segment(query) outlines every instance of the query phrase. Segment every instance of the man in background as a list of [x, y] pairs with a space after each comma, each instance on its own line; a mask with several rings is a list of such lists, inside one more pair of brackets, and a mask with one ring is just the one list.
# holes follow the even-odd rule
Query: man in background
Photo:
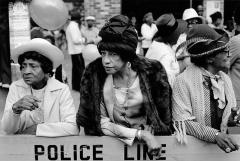
[[95, 17], [91, 16], [87, 16], [89, 17], [86, 17], [86, 23], [87, 23], [85, 27], [83, 27], [81, 31], [82, 31], [83, 37], [87, 38], [86, 39], [86, 43], [89, 44], [96, 44], [102, 39], [98, 36], [99, 30], [98, 28], [94, 26], [95, 22]]

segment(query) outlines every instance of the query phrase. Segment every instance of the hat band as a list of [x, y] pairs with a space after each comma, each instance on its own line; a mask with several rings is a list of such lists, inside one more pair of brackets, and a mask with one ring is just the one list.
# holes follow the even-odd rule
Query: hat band
[[178, 26], [178, 22], [176, 20], [173, 26], [166, 26], [158, 27], [158, 31], [159, 35], [165, 37], [170, 35], [171, 33], [175, 31]]

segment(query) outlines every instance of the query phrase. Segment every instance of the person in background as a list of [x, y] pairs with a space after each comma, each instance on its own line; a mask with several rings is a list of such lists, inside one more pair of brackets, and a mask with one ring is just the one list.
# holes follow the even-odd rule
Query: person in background
[[216, 12], [215, 12], [212, 14], [210, 16], [212, 20], [212, 23], [208, 25], [211, 27], [215, 29], [215, 28], [219, 29], [223, 29], [223, 25], [222, 22], [223, 18], [222, 17], [222, 13], [218, 11]]
[[[67, 84], [68, 82], [66, 74], [63, 68], [63, 65], [61, 64], [55, 69], [54, 74], [55, 79], [59, 80], [59, 81]], [[44, 39], [48, 41], [53, 45], [55, 45], [55, 40], [53, 36], [51, 35], [47, 35], [43, 37], [45, 38]]]
[[85, 42], [86, 42], [80, 30], [81, 23], [80, 19], [81, 17], [79, 12], [74, 10], [70, 13], [71, 15], [71, 20], [66, 28], [66, 36], [68, 47], [68, 52], [71, 56], [72, 62], [72, 89], [78, 91], [80, 91], [80, 83], [81, 79], [85, 66], [84, 64], [84, 60], [82, 55], [82, 51], [84, 47]]
[[143, 55], [145, 56], [147, 52], [147, 51], [150, 46], [152, 42], [152, 40], [155, 34], [158, 30], [156, 26], [153, 22], [153, 16], [151, 12], [149, 12], [145, 14], [143, 18], [143, 23], [141, 27], [142, 43]]
[[198, 5], [196, 10], [198, 15], [203, 17], [204, 15], [204, 9], [202, 5], [200, 4]]
[[179, 72], [179, 66], [175, 56], [175, 50], [171, 47], [176, 44], [181, 34], [185, 34], [184, 33], [187, 29], [187, 24], [185, 21], [181, 20], [176, 20], [173, 14], [162, 14], [156, 21], [156, 25], [158, 29], [158, 32], [154, 35], [154, 40], [148, 50], [145, 58], [154, 59], [160, 62], [164, 67], [166, 71], [168, 76], [168, 80], [171, 86], [172, 86], [175, 79], [175, 77]]
[[95, 28], [95, 17], [91, 16], [87, 16], [85, 19], [87, 24], [85, 25], [87, 26], [82, 27], [81, 31], [83, 35], [83, 37], [87, 38], [86, 39], [86, 44], [97, 44], [101, 39], [98, 34], [99, 34], [99, 30], [96, 26]]
[[161, 145], [153, 135], [171, 135], [172, 130], [171, 125], [171, 114], [170, 109], [171, 99], [171, 89], [167, 79], [167, 75], [163, 66], [157, 61], [144, 58], [136, 55], [136, 50], [138, 39], [135, 29], [128, 18], [122, 15], [117, 15], [113, 17], [104, 25], [99, 34], [102, 38], [98, 45], [98, 50], [102, 57], [97, 59], [88, 65], [84, 73], [81, 83], [80, 100], [80, 104], [77, 116], [77, 125], [84, 127], [85, 135], [104, 135], [113, 136], [120, 139], [128, 145], [132, 145], [135, 139], [142, 140], [146, 143], [150, 154], [159, 157], [161, 154]]
[[35, 38], [26, 43], [19, 46], [13, 50], [12, 58], [20, 64], [22, 79], [12, 83], [9, 90], [1, 123], [3, 130], [8, 134], [27, 134], [39, 136], [55, 137], [60, 136], [78, 135], [79, 131], [76, 125], [76, 113], [72, 97], [68, 86], [52, 78], [54, 68], [58, 67], [63, 61], [64, 57], [61, 51], [55, 46], [43, 39], [39, 38]]
[[195, 41], [192, 40], [187, 46], [187, 51], [189, 55], [192, 65], [189, 65], [181, 74], [176, 77], [173, 88], [173, 101], [172, 107], [174, 126], [176, 132], [176, 136], [179, 142], [183, 142], [186, 143], [186, 134], [191, 135], [199, 139], [209, 142], [215, 143], [224, 151], [228, 153], [232, 151], [238, 150], [238, 146], [234, 140], [227, 134], [227, 126], [229, 117], [231, 113], [231, 109], [236, 107], [236, 101], [231, 81], [228, 75], [223, 72], [221, 72], [230, 66], [230, 55], [227, 42], [228, 42], [228, 37], [224, 37], [208, 27], [209, 32], [213, 35], [213, 39], [200, 37]]
[[202, 24], [203, 22], [203, 17], [199, 16], [196, 11], [192, 8], [187, 8], [189, 9], [185, 9], [183, 13], [182, 19], [186, 21], [188, 24], [188, 25], [197, 24]]
[[143, 37], [140, 36], [141, 33], [139, 33], [139, 28], [138, 30], [139, 26], [138, 28], [139, 25], [137, 24], [137, 20], [136, 16], [132, 13], [130, 13], [129, 18], [132, 24], [135, 28], [136, 33], [137, 31], [138, 37], [138, 43], [136, 51], [137, 56], [138, 55], [143, 55], [142, 42]]
[[235, 27], [234, 36], [238, 35], [239, 33], [240, 35], [240, 6], [238, 6], [235, 10], [234, 12], [233, 19], [235, 23]]
[[212, 20], [212, 24], [209, 24], [209, 26], [213, 28], [215, 31], [221, 35], [229, 35], [227, 36], [231, 37], [231, 33], [226, 30], [225, 29], [223, 23], [222, 13], [218, 11], [214, 13], [210, 15], [210, 16]]

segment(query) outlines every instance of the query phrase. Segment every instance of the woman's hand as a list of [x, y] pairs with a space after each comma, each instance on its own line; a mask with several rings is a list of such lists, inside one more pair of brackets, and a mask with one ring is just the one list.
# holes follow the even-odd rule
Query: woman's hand
[[233, 140], [232, 140], [230, 136], [224, 133], [220, 133], [220, 132], [216, 134], [216, 140], [217, 144], [221, 149], [227, 153], [234, 151], [239, 149], [239, 145], [237, 145], [237, 143]]
[[29, 95], [27, 95], [25, 96], [19, 100], [14, 104], [13, 103], [12, 109], [14, 113], [19, 114], [24, 110], [29, 110], [31, 111], [35, 109], [36, 108], [38, 108], [38, 106], [37, 102], [40, 102], [40, 100], [38, 100], [35, 96]]
[[149, 154], [157, 157], [158, 159], [161, 155], [161, 147], [162, 149], [161, 145], [153, 135], [148, 131], [142, 130], [141, 133], [141, 139], [144, 140], [148, 147], [148, 152]]

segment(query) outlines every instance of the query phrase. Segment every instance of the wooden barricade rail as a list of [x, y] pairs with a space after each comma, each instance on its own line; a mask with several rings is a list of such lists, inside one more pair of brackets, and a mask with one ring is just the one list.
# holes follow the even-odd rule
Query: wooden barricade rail
[[[25, 135], [13, 135], [9, 136], [0, 136], [0, 161], [47, 161], [51, 160], [61, 161], [65, 161], [69, 160], [74, 161], [87, 160], [91, 161], [95, 160], [114, 161], [137, 160], [156, 160], [156, 158], [152, 157], [147, 154], [147, 147], [143, 143], [137, 142], [131, 147], [125, 145], [118, 139], [106, 136], [101, 137], [91, 136], [76, 136], [52, 138], [40, 137]], [[162, 145], [162, 157], [158, 160], [177, 161], [236, 161], [240, 159], [240, 150], [235, 152], [227, 153], [223, 152], [216, 144], [207, 143], [199, 140], [191, 136], [187, 136], [188, 143], [183, 145], [177, 142], [175, 136], [158, 136], [157, 139]], [[238, 143], [240, 146], [240, 135], [231, 135]]]

